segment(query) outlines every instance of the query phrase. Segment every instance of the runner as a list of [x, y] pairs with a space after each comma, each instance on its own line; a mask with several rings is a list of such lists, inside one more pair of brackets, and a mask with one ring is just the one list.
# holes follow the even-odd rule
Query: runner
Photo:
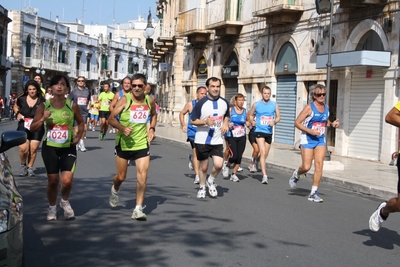
[[[80, 108], [82, 117], [85, 123], [84, 126], [84, 131], [81, 139], [77, 146], [77, 150], [81, 150], [82, 152], [86, 152], [86, 148], [84, 144], [84, 140], [86, 136], [87, 130], [87, 121], [89, 116], [89, 112], [88, 112], [91, 105], [91, 94], [89, 90], [85, 85], [85, 79], [82, 75], [77, 78], [77, 83], [74, 88], [69, 95], [69, 97], [71, 101], [77, 103]], [[78, 130], [77, 122], [75, 120], [74, 124], [74, 128], [75, 134], [75, 136]]]
[[19, 153], [21, 165], [19, 173], [19, 176], [25, 176], [34, 177], [35, 175], [33, 168], [36, 158], [38, 148], [45, 132], [44, 126], [40, 127], [37, 131], [31, 131], [30, 127], [38, 107], [42, 105], [45, 100], [42, 94], [39, 84], [33, 80], [29, 80], [25, 85], [23, 94], [18, 97], [14, 109], [15, 113], [17, 114], [18, 126], [17, 130], [20, 131], [26, 132], [27, 136], [27, 141], [23, 144], [19, 145]]
[[260, 156], [261, 168], [263, 176], [261, 183], [264, 184], [268, 184], [268, 178], [266, 168], [266, 162], [272, 141], [273, 126], [277, 124], [280, 120], [280, 113], [278, 105], [274, 101], [270, 100], [271, 90], [267, 85], [262, 88], [262, 99], [254, 103], [249, 113], [248, 121], [252, 122], [256, 129], [255, 128], [256, 141], [260, 151]]
[[324, 85], [318, 84], [317, 85], [311, 86], [309, 95], [310, 103], [304, 107], [296, 119], [295, 123], [295, 127], [302, 131], [300, 140], [302, 163], [300, 167], [293, 172], [293, 174], [289, 180], [289, 184], [293, 189], [297, 185], [300, 175], [307, 173], [311, 167], [313, 160], [315, 169], [311, 191], [307, 200], [319, 203], [323, 202], [323, 200], [319, 195], [317, 190], [322, 177], [324, 158], [326, 154], [326, 148], [325, 131], [326, 127], [339, 127], [339, 120], [332, 122], [329, 119], [329, 107], [324, 103], [326, 93]]
[[[184, 107], [180, 113], [179, 117], [182, 130], [183, 133], [187, 133], [187, 142], [191, 142], [190, 143], [192, 149], [192, 153], [189, 157], [189, 169], [195, 171], [195, 175], [194, 184], [198, 184], [200, 180], [199, 175], [199, 162], [197, 159], [195, 146], [194, 141], [197, 127], [191, 124], [191, 116], [193, 109], [196, 105], [199, 100], [203, 98], [207, 95], [207, 89], [203, 86], [199, 86], [196, 91], [196, 98], [186, 103]], [[188, 114], [187, 124], [185, 124], [184, 116]]]
[[98, 98], [101, 105], [99, 113], [100, 123], [100, 128], [99, 139], [102, 140], [106, 140], [106, 135], [108, 127], [108, 119], [110, 115], [110, 111], [109, 108], [114, 95], [115, 94], [110, 91], [110, 84], [107, 80], [103, 85], [104, 91], [100, 94], [99, 98]]
[[[128, 77], [123, 78], [121, 82], [121, 85], [122, 87], [117, 94], [115, 94], [112, 101], [111, 100], [110, 108], [109, 108], [111, 113], [113, 110], [118, 100], [123, 96], [131, 91], [131, 78], [127, 76]], [[119, 120], [119, 115], [117, 118], [118, 122]], [[112, 129], [114, 130], [113, 132], [115, 133], [115, 128]]]
[[[109, 199], [109, 203], [111, 207], [117, 207], [119, 199], [119, 191], [121, 184], [125, 181], [127, 172], [128, 160], [131, 159], [135, 161], [137, 178], [136, 193], [136, 205], [131, 218], [138, 220], [146, 220], [148, 216], [142, 211], [145, 207], [143, 205], [147, 184], [147, 175], [150, 163], [149, 143], [154, 139], [155, 135], [156, 118], [155, 114], [156, 112], [154, 102], [151, 103], [149, 96], [144, 94], [144, 87], [146, 84], [146, 77], [142, 74], [134, 74], [132, 77], [131, 92], [124, 95], [117, 103], [111, 114], [109, 121], [111, 125], [119, 130], [116, 136], [115, 156], [117, 173], [113, 179], [113, 185], [111, 188], [111, 195]], [[150, 123], [149, 132], [147, 129], [148, 118], [151, 114], [152, 118]], [[116, 120], [118, 115], [120, 116], [120, 121]]]
[[[200, 187], [196, 198], [205, 198], [206, 194], [206, 185], [207, 185], [210, 196], [215, 197], [218, 195], [215, 180], [222, 168], [223, 162], [223, 135], [228, 131], [229, 113], [229, 105], [228, 101], [220, 96], [221, 79], [215, 77], [207, 78], [206, 85], [208, 91], [208, 95], [200, 100], [199, 101], [194, 108], [191, 115], [191, 123], [197, 127], [195, 138], [195, 145], [197, 157], [200, 162], [199, 172], [200, 182]], [[213, 168], [208, 178], [206, 177], [209, 163], [209, 157], [211, 157], [213, 162]]]
[[92, 98], [93, 99], [92, 102], [90, 112], [91, 119], [90, 124], [91, 122], [91, 127], [92, 131], [95, 131], [95, 129], [98, 123], [99, 119], [99, 113], [100, 105], [101, 107], [99, 100], [98, 102], [98, 97], [97, 95], [93, 95]]
[[[31, 126], [31, 131], [37, 131], [45, 122], [46, 132], [46, 136], [42, 145], [42, 157], [46, 169], [48, 181], [47, 190], [47, 195], [49, 206], [47, 216], [48, 221], [57, 220], [57, 214], [56, 204], [59, 185], [61, 181], [61, 198], [60, 205], [64, 212], [65, 219], [71, 219], [75, 217], [74, 212], [69, 202], [69, 198], [72, 188], [73, 176], [75, 171], [77, 155], [76, 145], [80, 140], [84, 130], [84, 122], [80, 113], [80, 109], [77, 103], [72, 103], [70, 99], [65, 98], [65, 94], [69, 92], [70, 87], [68, 78], [61, 75], [56, 75], [51, 79], [50, 84], [52, 88], [53, 96], [50, 100], [46, 100], [45, 105], [39, 105]], [[78, 124], [78, 130], [75, 136], [73, 125], [75, 119]]]

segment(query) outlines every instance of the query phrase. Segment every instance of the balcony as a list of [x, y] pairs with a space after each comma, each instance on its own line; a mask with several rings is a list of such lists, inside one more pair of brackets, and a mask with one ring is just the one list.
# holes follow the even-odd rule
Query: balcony
[[160, 27], [157, 41], [154, 42], [154, 47], [151, 53], [155, 52], [157, 54], [149, 55], [149, 57], [154, 59], [157, 60], [161, 58], [161, 54], [158, 54], [159, 51], [163, 51], [165, 52], [169, 50], [175, 46], [174, 41], [175, 36], [176, 32], [176, 25], [175, 20], [171, 20], [164, 19], [160, 20]]
[[188, 41], [191, 43], [197, 43], [206, 42], [208, 39], [211, 32], [205, 29], [205, 8], [195, 8], [190, 10], [180, 13], [178, 19], [179, 23], [177, 29], [178, 35], [188, 37]]
[[241, 1], [235, 0], [209, 0], [206, 4], [206, 24], [205, 28], [209, 30], [215, 30], [217, 36], [234, 35], [239, 35], [244, 24], [241, 20], [242, 10]]
[[40, 64], [42, 64], [42, 67], [46, 70], [53, 70], [61, 72], [67, 72], [67, 73], [71, 72], [71, 66], [67, 64], [45, 60], [37, 59], [29, 57], [25, 57], [22, 63], [22, 65], [26, 68], [39, 68]]
[[340, 0], [340, 7], [343, 8], [350, 8], [367, 7], [373, 5], [377, 5], [388, 2], [388, 0]]
[[253, 13], [251, 14], [255, 17], [266, 17], [266, 23], [270, 25], [280, 25], [296, 23], [300, 18], [304, 10], [303, 0], [271, 0], [267, 1], [263, 0], [255, 0]]

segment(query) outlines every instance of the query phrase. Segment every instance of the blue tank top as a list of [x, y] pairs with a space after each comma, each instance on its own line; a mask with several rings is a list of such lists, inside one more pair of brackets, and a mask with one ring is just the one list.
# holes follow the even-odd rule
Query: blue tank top
[[276, 104], [277, 103], [270, 100], [266, 103], [262, 100], [260, 100], [256, 102], [255, 113], [256, 123], [256, 127], [255, 132], [260, 132], [268, 134], [272, 134], [273, 132], [273, 127], [268, 124], [268, 122], [273, 121], [275, 118]]
[[229, 137], [241, 137], [246, 135], [246, 130], [245, 126], [246, 120], [246, 109], [244, 108], [242, 114], [238, 114], [233, 106], [231, 109], [230, 123], [233, 123], [234, 126], [227, 132], [226, 136]]
[[329, 115], [329, 111], [328, 107], [325, 103], [324, 106], [324, 110], [323, 112], [319, 112], [314, 103], [315, 102], [311, 102], [310, 105], [312, 109], [312, 111], [311, 115], [306, 118], [303, 123], [303, 125], [310, 129], [316, 129], [320, 132], [320, 136], [314, 136], [304, 133], [307, 137], [307, 139], [313, 139], [311, 140], [321, 139], [325, 138], [325, 135], [326, 123], [328, 119]]
[[[191, 124], [191, 114], [193, 113], [189, 113], [187, 125], [187, 135], [190, 140], [194, 141], [195, 135], [196, 134], [197, 128], [196, 126]], [[197, 102], [195, 99], [193, 100], [192, 101], [192, 112]]]

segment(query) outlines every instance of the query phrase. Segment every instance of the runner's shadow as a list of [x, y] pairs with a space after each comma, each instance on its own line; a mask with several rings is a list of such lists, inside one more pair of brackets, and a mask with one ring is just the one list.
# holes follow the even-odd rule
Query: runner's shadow
[[400, 247], [400, 235], [395, 231], [387, 229], [388, 228], [381, 227], [378, 233], [375, 233], [368, 229], [363, 230], [354, 232], [352, 233], [359, 235], [365, 236], [369, 236], [371, 238], [370, 239], [363, 242], [364, 245], [372, 247], [373, 246], [379, 247], [385, 249], [392, 250], [394, 249], [394, 245], [396, 245]]
[[[310, 194], [310, 190], [301, 188], [297, 188], [293, 189], [289, 189], [288, 195], [297, 196], [299, 196], [304, 197], [309, 195]], [[325, 195], [319, 192], [317, 193], [322, 196]]]
[[[167, 199], [167, 198], [159, 196], [152, 196], [145, 198], [144, 203], [145, 208], [144, 211], [146, 214], [150, 214], [152, 211], [156, 209], [158, 205], [162, 205]], [[126, 207], [125, 205], [124, 209], [134, 209], [136, 205], [136, 199], [133, 199], [126, 202]]]

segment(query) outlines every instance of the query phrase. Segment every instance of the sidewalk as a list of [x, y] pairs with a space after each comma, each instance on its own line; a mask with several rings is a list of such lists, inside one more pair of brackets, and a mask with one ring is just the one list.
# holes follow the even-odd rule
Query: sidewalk
[[[391, 166], [375, 162], [331, 155], [331, 161], [324, 162], [323, 183], [327, 183], [358, 192], [375, 196], [384, 199], [388, 199], [397, 195], [397, 170], [396, 166]], [[300, 166], [301, 162], [300, 151], [273, 143], [267, 161], [267, 168], [279, 170], [288, 173], [288, 179], [294, 170]], [[157, 138], [160, 138], [174, 142], [186, 144], [189, 148], [189, 144], [186, 140], [186, 134], [182, 133], [181, 128], [158, 122], [156, 134]], [[245, 163], [241, 166], [247, 169], [247, 164], [251, 158], [252, 148], [247, 141], [245, 151], [243, 157]], [[311, 169], [306, 178], [302, 177], [304, 179], [312, 179], [313, 168]]]

